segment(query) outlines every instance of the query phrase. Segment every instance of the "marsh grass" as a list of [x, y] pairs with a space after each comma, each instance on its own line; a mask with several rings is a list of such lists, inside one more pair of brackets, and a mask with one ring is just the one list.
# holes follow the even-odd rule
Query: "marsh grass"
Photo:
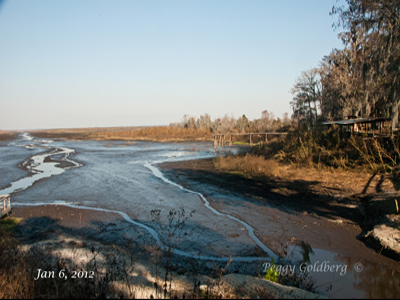
[[221, 170], [246, 176], [251, 178], [264, 177], [272, 177], [279, 176], [281, 171], [279, 164], [276, 160], [270, 159], [266, 159], [262, 156], [254, 154], [247, 153], [246, 155], [239, 156], [231, 155], [224, 157], [219, 157], [215, 158], [213, 162], [215, 167], [219, 170]]
[[15, 132], [1, 131], [0, 129], [0, 141], [5, 141], [12, 140], [17, 138], [18, 134]]
[[169, 142], [192, 141], [212, 141], [212, 132], [208, 129], [205, 128], [197, 129], [181, 127], [167, 126], [156, 126], [152, 127], [138, 127], [116, 128], [93, 128], [71, 129], [60, 129], [52, 130], [34, 131], [31, 133], [38, 137], [47, 138], [60, 138], [82, 140], [141, 140], [152, 141]]

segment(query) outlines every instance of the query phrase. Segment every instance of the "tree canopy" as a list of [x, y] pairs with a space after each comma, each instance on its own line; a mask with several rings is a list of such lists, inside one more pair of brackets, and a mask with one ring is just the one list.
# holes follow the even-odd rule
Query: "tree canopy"
[[393, 127], [398, 127], [399, 122], [400, 62], [400, 0], [347, 0], [346, 5], [333, 7], [331, 14], [338, 16], [338, 20], [334, 27], [344, 29], [339, 35], [344, 45], [344, 49], [335, 49], [323, 58], [318, 68], [303, 72], [292, 90], [294, 97], [292, 103], [295, 118], [305, 118], [311, 121], [317, 120], [319, 111], [324, 119], [340, 119], [348, 116], [369, 117], [391, 117]]

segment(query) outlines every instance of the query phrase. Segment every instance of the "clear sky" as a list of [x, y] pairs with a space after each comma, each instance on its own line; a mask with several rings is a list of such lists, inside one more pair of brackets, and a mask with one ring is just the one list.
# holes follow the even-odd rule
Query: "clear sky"
[[160, 1], [144, 0], [115, 1], [57, 0], [18, 0], [0, 1], [0, 130], [17, 129], [160, 125], [181, 121], [185, 114], [198, 117], [207, 112], [213, 119], [228, 114], [237, 117], [244, 114], [250, 119], [260, 118], [263, 110], [271, 111], [280, 118], [285, 111], [290, 113], [291, 88], [302, 71], [318, 66], [320, 60], [334, 48], [342, 48], [341, 43], [332, 27], [337, 18], [328, 15], [337, 0], [261, 0], [214, 0]]

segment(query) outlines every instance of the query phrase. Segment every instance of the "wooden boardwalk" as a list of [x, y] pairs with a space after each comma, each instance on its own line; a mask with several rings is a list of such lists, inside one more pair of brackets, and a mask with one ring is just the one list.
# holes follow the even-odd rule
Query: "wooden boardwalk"
[[[267, 132], [265, 133], [225, 133], [217, 134], [213, 135], [214, 139], [214, 147], [219, 147], [228, 145], [229, 147], [232, 146], [233, 138], [233, 136], [249, 136], [249, 142], [251, 146], [253, 143], [253, 136], [257, 135], [260, 136], [264, 136], [265, 134], [265, 141], [268, 141], [268, 136], [277, 136], [284, 135], [288, 134], [286, 132], [282, 133], [276, 132]], [[229, 136], [229, 139], [225, 138]]]
[[0, 218], [9, 214], [11, 210], [10, 200], [10, 196], [8, 195], [1, 195], [0, 198]]

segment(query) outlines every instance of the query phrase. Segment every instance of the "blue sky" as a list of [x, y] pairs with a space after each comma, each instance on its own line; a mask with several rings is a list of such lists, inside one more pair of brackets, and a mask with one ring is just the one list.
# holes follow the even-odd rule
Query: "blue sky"
[[260, 118], [263, 110], [267, 109], [280, 117], [285, 112], [291, 113], [289, 102], [293, 98], [289, 91], [302, 71], [318, 66], [319, 61], [333, 49], [343, 47], [331, 25], [336, 19], [328, 15], [337, 0], [240, 1], [236, 0], [143, 1], [91, 1], [63, 0], [51, 1], [0, 1], [0, 129], [22, 129], [121, 126], [164, 125], [182, 120], [184, 113], [195, 117], [208, 112], [212, 118], [233, 114], [236, 118], [244, 113], [249, 119]]

